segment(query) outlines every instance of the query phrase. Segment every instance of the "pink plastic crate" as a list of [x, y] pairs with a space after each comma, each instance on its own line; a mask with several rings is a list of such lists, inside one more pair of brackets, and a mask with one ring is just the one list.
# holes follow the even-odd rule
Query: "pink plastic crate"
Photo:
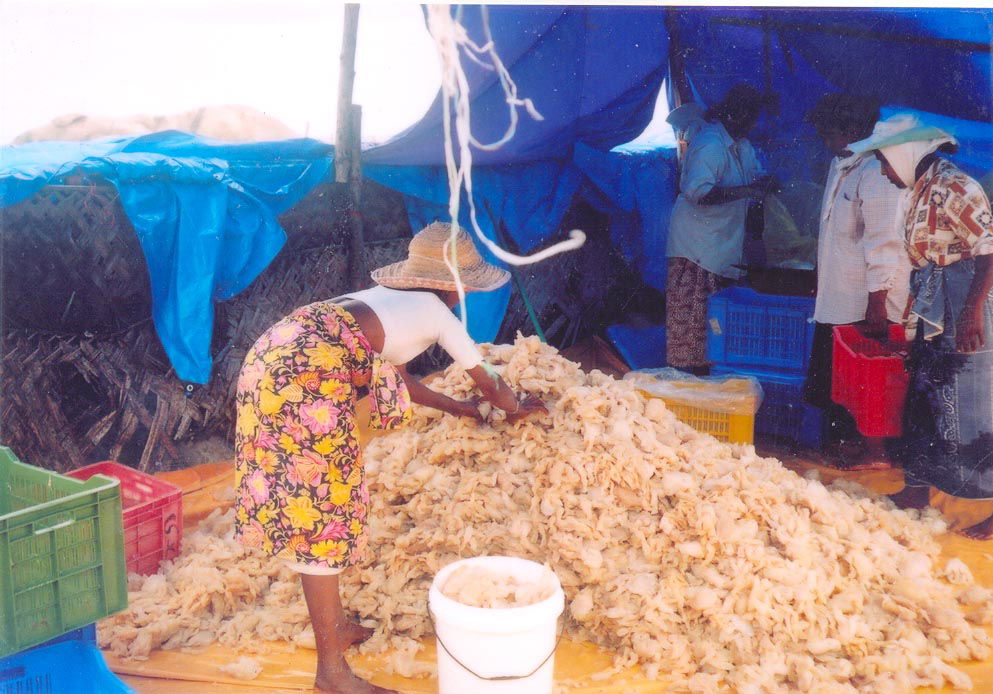
[[182, 490], [178, 487], [124, 465], [110, 461], [104, 461], [69, 472], [68, 476], [85, 481], [97, 473], [119, 479], [122, 498], [125, 558], [128, 573], [150, 574], [156, 573], [162, 560], [178, 557], [182, 538]]
[[832, 399], [850, 411], [861, 434], [871, 437], [894, 437], [902, 434], [902, 418], [909, 377], [903, 356], [908, 349], [903, 326], [890, 326], [888, 343], [865, 336], [854, 326], [838, 326], [833, 329]]

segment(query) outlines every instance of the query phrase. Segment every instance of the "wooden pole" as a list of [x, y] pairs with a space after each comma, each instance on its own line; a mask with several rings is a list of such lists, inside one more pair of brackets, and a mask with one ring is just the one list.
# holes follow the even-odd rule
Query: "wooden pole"
[[357, 289], [365, 288], [371, 284], [365, 262], [364, 227], [363, 217], [360, 212], [361, 206], [362, 177], [360, 151], [361, 133], [361, 105], [352, 105], [349, 116], [351, 124], [349, 145], [353, 154], [348, 175], [349, 209], [350, 221], [350, 273], [351, 286]]
[[673, 109], [693, 100], [692, 92], [690, 88], [685, 68], [685, 53], [680, 38], [675, 10], [671, 8], [665, 8], [665, 23], [669, 37], [669, 76], [671, 80], [673, 99], [673, 103], [669, 105]]
[[351, 103], [355, 73], [354, 67], [359, 11], [359, 4], [349, 3], [344, 6], [344, 24], [339, 76], [335, 152], [335, 182], [347, 186], [346, 212], [348, 216], [349, 242], [349, 273], [350, 285], [357, 290], [363, 288], [369, 283], [364, 262], [364, 229], [360, 211], [362, 180], [361, 165], [361, 107]]
[[344, 6], [344, 21], [342, 45], [340, 57], [335, 148], [335, 182], [340, 183], [348, 183], [351, 166], [351, 112], [353, 88], [355, 74], [354, 65], [359, 11], [359, 4], [349, 3]]

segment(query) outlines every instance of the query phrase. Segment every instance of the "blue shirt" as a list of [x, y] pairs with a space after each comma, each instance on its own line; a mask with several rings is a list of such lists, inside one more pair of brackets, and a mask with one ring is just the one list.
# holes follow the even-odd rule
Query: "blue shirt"
[[715, 187], [730, 187], [750, 184], [763, 173], [753, 148], [747, 139], [733, 140], [721, 123], [708, 123], [702, 126], [690, 141], [680, 178], [680, 192], [672, 211], [667, 246], [667, 256], [685, 258], [711, 272], [725, 277], [738, 278], [742, 273], [732, 266], [741, 263], [748, 200], [744, 199], [716, 205], [702, 205], [698, 202]]

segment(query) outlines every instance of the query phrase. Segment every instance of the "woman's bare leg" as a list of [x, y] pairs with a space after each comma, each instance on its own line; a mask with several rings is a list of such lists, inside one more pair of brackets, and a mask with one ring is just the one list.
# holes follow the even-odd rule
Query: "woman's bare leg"
[[328, 694], [391, 694], [395, 693], [364, 681], [353, 674], [344, 657], [344, 650], [358, 639], [358, 627], [347, 619], [341, 606], [338, 575], [320, 576], [301, 574], [303, 589], [315, 637], [318, 659], [314, 690]]
[[868, 470], [874, 470], [889, 469], [893, 467], [892, 462], [890, 461], [885, 448], [885, 443], [886, 439], [878, 437], [865, 437], [864, 442], [864, 450], [861, 459], [856, 462], [857, 469]]

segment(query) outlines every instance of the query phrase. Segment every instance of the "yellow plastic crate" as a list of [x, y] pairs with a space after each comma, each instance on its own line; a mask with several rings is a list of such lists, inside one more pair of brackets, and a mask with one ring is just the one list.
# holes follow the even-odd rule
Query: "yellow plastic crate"
[[633, 378], [639, 391], [643, 396], [661, 399], [669, 410], [680, 420], [701, 432], [709, 434], [722, 442], [752, 444], [754, 440], [755, 410], [757, 410], [761, 391], [756, 392], [757, 384], [752, 380], [744, 378], [729, 378], [717, 382], [709, 380], [656, 380], [649, 374], [629, 376], [625, 379]]
[[[691, 426], [700, 432], [710, 434], [720, 441], [730, 443], [742, 443], [751, 444], [754, 440], [754, 415], [742, 414], [705, 409], [661, 398], [665, 402], [668, 409], [681, 421]], [[657, 397], [643, 391], [648, 397]]]

